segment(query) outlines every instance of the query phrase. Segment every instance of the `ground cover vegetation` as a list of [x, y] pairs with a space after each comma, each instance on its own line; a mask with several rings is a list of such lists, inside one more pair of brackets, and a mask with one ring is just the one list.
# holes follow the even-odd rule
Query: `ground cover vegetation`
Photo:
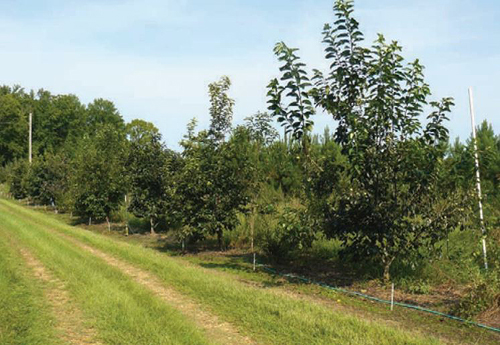
[[[299, 56], [299, 50], [280, 42], [275, 46], [275, 53], [282, 66], [268, 86], [269, 110], [248, 117], [242, 125], [232, 126], [234, 101], [230, 97], [230, 81], [227, 76], [209, 85], [211, 123], [207, 130], [196, 130], [196, 119], [189, 123], [179, 152], [165, 148], [159, 130], [152, 124], [138, 119], [126, 124], [112, 102], [100, 98], [85, 106], [75, 95], [54, 95], [44, 90], [27, 92], [19, 86], [0, 88], [0, 179], [7, 187], [4, 194], [75, 216], [84, 224], [105, 222], [110, 232], [112, 223], [123, 223], [126, 233], [145, 230], [152, 234], [164, 232], [179, 245], [181, 251], [214, 241], [219, 249], [236, 248], [255, 251], [268, 262], [307, 269], [328, 266], [338, 276], [351, 279], [391, 281], [408, 292], [425, 295], [444, 286], [454, 285], [455, 302], [442, 307], [446, 312], [489, 322], [500, 317], [500, 137], [486, 121], [477, 130], [487, 235], [489, 270], [483, 270], [474, 180], [473, 141], [451, 141], [446, 128], [447, 115], [452, 111], [453, 99], [432, 100], [420, 61], [405, 62], [400, 44], [386, 40], [381, 34], [371, 45], [366, 44], [355, 17], [352, 1], [335, 0], [333, 22], [324, 26], [323, 39], [328, 71], [309, 70]], [[327, 128], [322, 135], [312, 133], [315, 118], [321, 112], [332, 118], [333, 133]], [[27, 115], [34, 112], [33, 137], [34, 156], [32, 164], [28, 164]], [[275, 128], [275, 121], [282, 126], [283, 136]]]
[[235, 326], [237, 330], [251, 339], [248, 343], [297, 344], [311, 343], [320, 344], [440, 344], [438, 339], [412, 330], [404, 331], [380, 323], [359, 319], [323, 305], [276, 294], [226, 277], [211, 273], [201, 268], [187, 265], [153, 250], [111, 239], [104, 236], [69, 226], [53, 218], [25, 208], [10, 201], [0, 200], [0, 235], [12, 237], [20, 246], [29, 250], [52, 272], [66, 282], [72, 301], [81, 311], [88, 324], [96, 330], [96, 339], [102, 343], [117, 344], [129, 343], [140, 344], [186, 344], [227, 343], [214, 341], [195, 328], [191, 321], [153, 295], [148, 293], [145, 287], [133, 281], [129, 274], [109, 265], [108, 259], [99, 258], [83, 248], [80, 243], [105, 253], [109, 257], [130, 263], [144, 272], [150, 272], [160, 279], [161, 283], [192, 299], [225, 321]]

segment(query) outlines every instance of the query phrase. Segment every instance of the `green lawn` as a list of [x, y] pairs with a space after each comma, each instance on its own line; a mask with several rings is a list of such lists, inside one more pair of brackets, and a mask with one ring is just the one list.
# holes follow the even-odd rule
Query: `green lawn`
[[63, 232], [89, 245], [135, 265], [156, 275], [167, 285], [171, 286], [205, 306], [224, 320], [229, 322], [242, 332], [259, 342], [278, 344], [435, 344], [437, 340], [375, 323], [369, 323], [320, 305], [277, 295], [256, 287], [251, 287], [235, 280], [195, 267], [186, 266], [167, 256], [146, 248], [118, 241], [64, 224], [51, 217], [27, 209], [8, 201], [0, 200], [0, 219], [5, 231], [12, 233], [35, 253], [46, 266], [67, 282], [72, 294], [98, 331], [102, 340], [107, 343], [119, 343], [133, 338], [136, 344], [158, 344], [172, 341], [176, 343], [203, 343], [202, 334], [178, 314], [118, 271], [57, 235], [57, 232]]

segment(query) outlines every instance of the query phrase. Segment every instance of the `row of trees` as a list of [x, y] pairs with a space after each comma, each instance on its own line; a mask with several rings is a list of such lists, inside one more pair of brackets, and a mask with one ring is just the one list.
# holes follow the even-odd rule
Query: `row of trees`
[[[46, 133], [43, 142], [36, 145], [34, 162], [30, 165], [26, 160], [26, 149], [13, 150], [17, 144], [18, 134], [13, 141], [6, 133], [2, 138], [7, 153], [2, 153], [2, 160], [5, 168], [3, 178], [9, 181], [11, 194], [17, 198], [29, 198], [35, 203], [52, 205], [58, 209], [72, 212], [91, 222], [106, 220], [109, 225], [111, 215], [126, 202], [128, 210], [138, 217], [149, 219], [152, 234], [159, 221], [166, 218], [173, 224], [181, 224], [188, 234], [194, 232], [186, 228], [201, 228], [200, 238], [207, 233], [216, 234], [221, 238], [223, 230], [233, 227], [236, 222], [236, 213], [248, 202], [253, 170], [248, 157], [252, 149], [245, 144], [258, 136], [258, 128], [263, 125], [265, 131], [272, 131], [269, 117], [264, 114], [258, 114], [250, 119], [249, 127], [237, 128], [226, 141], [231, 127], [233, 100], [226, 95], [230, 85], [228, 77], [223, 77], [220, 81], [210, 84], [209, 89], [212, 105], [210, 109], [211, 121], [210, 130], [195, 132], [195, 121], [191, 122], [186, 136], [182, 143], [184, 151], [180, 154], [166, 148], [163, 143], [159, 131], [153, 124], [138, 119], [126, 125], [110, 101], [98, 100], [86, 107], [78, 106], [65, 115], [74, 121], [66, 121], [67, 126], [64, 131], [54, 131], [46, 117], [53, 113], [35, 113], [39, 121], [34, 124], [35, 142], [39, 132]], [[59, 99], [71, 99], [76, 104], [80, 104], [75, 96], [60, 96], [48, 97], [49, 93], [41, 90], [36, 97], [26, 95], [22, 89], [4, 87], [4, 98], [16, 99], [20, 106], [17, 121], [5, 110], [9, 115], [1, 118], [12, 128], [19, 128], [25, 138], [26, 124], [21, 115], [21, 109], [40, 108], [39, 103], [43, 103], [62, 118]], [[96, 105], [104, 105], [100, 109], [96, 117]], [[29, 104], [22, 107], [23, 100]], [[11, 154], [20, 151], [18, 156]]]
[[[454, 101], [450, 98], [429, 102], [430, 90], [424, 79], [422, 66], [418, 60], [406, 64], [397, 42], [387, 42], [381, 34], [371, 47], [363, 47], [363, 36], [354, 17], [352, 1], [338, 0], [334, 4], [335, 22], [324, 27], [325, 58], [329, 61], [330, 70], [308, 72], [296, 49], [281, 42], [276, 45], [275, 52], [282, 64], [280, 77], [271, 81], [268, 87], [269, 113], [258, 113], [246, 119], [245, 124], [235, 128], [231, 125], [234, 102], [229, 96], [230, 80], [226, 76], [209, 85], [211, 123], [209, 129], [197, 131], [195, 119], [189, 124], [179, 152], [166, 149], [155, 126], [139, 119], [125, 124], [111, 101], [97, 100], [85, 107], [74, 95], [52, 96], [46, 90], [28, 94], [18, 87], [0, 89], [0, 123], [7, 123], [0, 130], [0, 161], [4, 168], [3, 178], [9, 182], [11, 193], [18, 198], [29, 198], [37, 203], [54, 205], [58, 209], [75, 213], [90, 222], [108, 220], [123, 205], [136, 216], [148, 220], [152, 234], [161, 222], [174, 230], [182, 241], [215, 236], [223, 248], [223, 234], [234, 229], [244, 214], [253, 223], [259, 215], [273, 214], [278, 222], [259, 246], [270, 255], [285, 256], [287, 252], [307, 248], [319, 234], [342, 241], [344, 251], [351, 258], [379, 263], [385, 278], [389, 279], [393, 262], [418, 262], [423, 254], [438, 252], [443, 239], [457, 227], [470, 225], [474, 215], [472, 143], [450, 143], [445, 123]], [[493, 133], [490, 125], [483, 123], [478, 130], [481, 165], [489, 223], [498, 225], [500, 200], [500, 138]], [[31, 167], [26, 161], [26, 114], [29, 110], [35, 112], [34, 137], [36, 157]], [[333, 135], [327, 129], [322, 136], [312, 135], [313, 121], [317, 108], [339, 123]], [[280, 139], [274, 127], [274, 119], [284, 127], [285, 137]], [[420, 120], [428, 105], [433, 109], [424, 125]], [[282, 199], [271, 196], [281, 193]]]

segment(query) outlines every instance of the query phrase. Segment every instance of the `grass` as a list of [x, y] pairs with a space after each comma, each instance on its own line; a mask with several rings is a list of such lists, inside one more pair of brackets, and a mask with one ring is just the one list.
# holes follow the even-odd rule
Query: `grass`
[[[89, 232], [65, 225], [51, 217], [31, 211], [7, 201], [0, 200], [0, 217], [8, 221], [10, 229], [20, 228], [18, 238], [35, 250], [40, 259], [62, 279], [69, 282], [68, 286], [87, 312], [94, 318], [94, 323], [105, 341], [118, 343], [117, 336], [121, 340], [135, 338], [142, 344], [147, 334], [158, 335], [158, 329], [149, 325], [158, 325], [158, 321], [150, 321], [162, 307], [151, 297], [118, 273], [97, 259], [76, 249], [64, 240], [51, 234], [48, 228], [63, 232], [85, 243], [129, 262], [155, 274], [167, 285], [175, 287], [179, 291], [205, 305], [215, 313], [258, 341], [276, 344], [438, 344], [438, 340], [431, 337], [405, 331], [372, 322], [367, 322], [315, 303], [280, 296], [258, 288], [252, 287], [222, 275], [212, 274], [207, 270], [186, 265], [150, 249], [117, 241]], [[142, 320], [139, 328], [130, 320]], [[168, 322], [161, 326], [172, 329], [172, 325]], [[155, 339], [149, 337], [150, 343], [160, 343]], [[118, 331], [110, 332], [113, 327], [118, 327]], [[103, 317], [107, 312], [114, 316]], [[118, 314], [115, 308], [122, 308]], [[168, 318], [172, 323], [176, 318]], [[106, 312], [98, 311], [105, 307]], [[151, 314], [145, 315], [143, 309]], [[101, 302], [105, 298], [108, 304]]]
[[61, 280], [67, 283], [67, 288], [77, 307], [83, 311], [86, 325], [97, 330], [99, 340], [107, 344], [204, 344], [208, 343], [201, 332], [188, 320], [176, 310], [168, 306], [143, 287], [135, 283], [128, 277], [99, 259], [44, 229], [26, 220], [22, 215], [13, 213], [2, 203], [0, 207], [1, 233], [11, 235], [27, 248], [52, 272]]
[[33, 278], [30, 272], [14, 249], [10, 247], [6, 237], [2, 236], [3, 240], [0, 243], [0, 344], [59, 344], [56, 335], [56, 331], [53, 326], [53, 319], [50, 314], [48, 306], [45, 302], [42, 289]]
[[452, 320], [445, 319], [424, 313], [397, 307], [392, 311], [385, 305], [335, 292], [316, 285], [305, 283], [299, 280], [290, 278], [286, 279], [263, 270], [258, 269], [254, 272], [248, 256], [244, 255], [215, 255], [211, 253], [200, 253], [202, 254], [184, 256], [182, 260], [188, 261], [193, 264], [219, 271], [243, 281], [269, 289], [276, 289], [290, 291], [301, 296], [307, 296], [319, 302], [344, 308], [348, 312], [367, 319], [384, 320], [390, 322], [397, 322], [407, 328], [421, 330], [447, 341], [455, 343], [476, 344], [498, 344], [500, 337], [495, 333]]

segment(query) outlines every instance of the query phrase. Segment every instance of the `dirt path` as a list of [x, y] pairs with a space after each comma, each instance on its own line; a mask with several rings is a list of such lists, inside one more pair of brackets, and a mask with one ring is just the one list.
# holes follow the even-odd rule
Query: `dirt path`
[[225, 344], [256, 344], [253, 340], [241, 334], [230, 324], [221, 320], [215, 315], [205, 310], [197, 303], [173, 289], [167, 287], [155, 276], [145, 271], [94, 248], [80, 242], [74, 238], [59, 232], [55, 232], [59, 235], [81, 248], [104, 260], [110, 265], [120, 270], [124, 273], [131, 277], [138, 283], [146, 287], [159, 297], [170, 305], [174, 307], [190, 319], [194, 321], [197, 326], [204, 330], [208, 338], [216, 343]]
[[96, 340], [96, 334], [94, 330], [85, 326], [83, 321], [83, 317], [81, 312], [72, 301], [66, 289], [65, 284], [44, 267], [45, 266], [25, 248], [20, 248], [19, 252], [28, 266], [33, 272], [35, 277], [43, 283], [45, 296], [51, 308], [52, 313], [56, 320], [56, 329], [60, 332], [60, 336], [63, 341], [72, 344], [92, 344], [96, 345], [101, 343]]

